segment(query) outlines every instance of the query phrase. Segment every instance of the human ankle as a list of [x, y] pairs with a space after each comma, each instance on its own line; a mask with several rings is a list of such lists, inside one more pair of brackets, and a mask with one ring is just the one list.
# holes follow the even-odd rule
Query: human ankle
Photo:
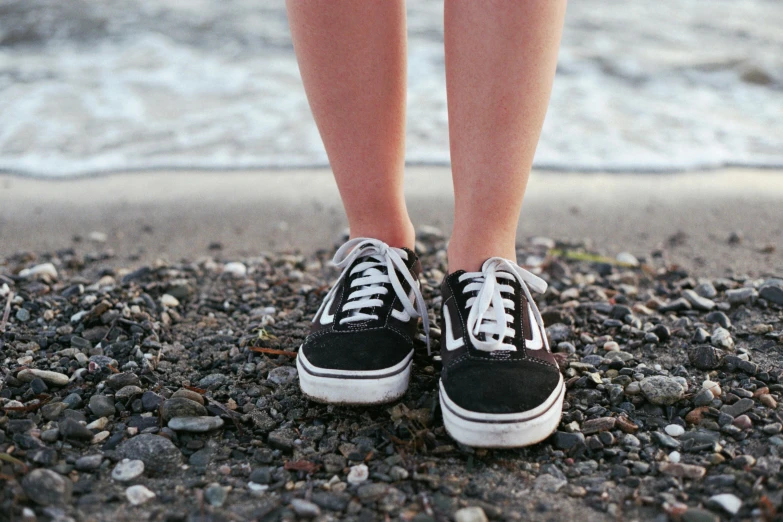
[[408, 226], [391, 228], [360, 227], [356, 229], [351, 228], [350, 235], [351, 238], [364, 237], [376, 239], [380, 240], [392, 247], [399, 248], [407, 248], [411, 250], [415, 250], [415, 233], [412, 223]]
[[468, 272], [478, 272], [486, 260], [492, 257], [499, 257], [516, 262], [516, 252], [514, 247], [502, 246], [493, 246], [487, 247], [482, 245], [468, 246], [464, 247], [458, 243], [450, 242], [447, 253], [448, 259], [448, 273], [450, 274], [462, 269]]

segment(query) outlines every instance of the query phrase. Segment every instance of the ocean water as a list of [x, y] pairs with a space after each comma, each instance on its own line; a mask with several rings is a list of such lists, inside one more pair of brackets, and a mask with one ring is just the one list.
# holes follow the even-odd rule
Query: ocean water
[[[308, 109], [291, 44], [282, 0], [0, 0], [0, 170], [36, 176], [61, 177], [124, 170], [171, 168], [224, 169], [326, 165], [326, 156]], [[619, 0], [577, 0], [570, 3], [550, 108], [535, 161], [537, 167], [568, 170], [617, 170], [660, 171], [732, 165], [783, 167], [783, 3], [779, 0], [659, 0], [655, 2], [631, 2]], [[409, 0], [408, 162], [416, 164], [447, 164], [448, 148], [442, 40], [442, 1]]]

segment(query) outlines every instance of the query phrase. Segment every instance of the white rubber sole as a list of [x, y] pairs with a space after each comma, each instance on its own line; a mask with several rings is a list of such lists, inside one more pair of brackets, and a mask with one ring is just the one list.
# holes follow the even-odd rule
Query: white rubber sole
[[565, 390], [562, 374], [557, 387], [542, 405], [526, 412], [507, 414], [492, 414], [472, 412], [456, 405], [447, 395], [442, 383], [440, 381], [440, 401], [444, 424], [447, 431], [456, 441], [467, 446], [485, 448], [514, 448], [528, 446], [543, 441], [555, 431], [560, 421]]
[[403, 396], [408, 387], [413, 355], [412, 350], [403, 361], [393, 367], [370, 371], [357, 371], [335, 370], [317, 367], [308, 361], [300, 347], [296, 361], [301, 391], [309, 398], [317, 402], [345, 405], [371, 405], [392, 402]]

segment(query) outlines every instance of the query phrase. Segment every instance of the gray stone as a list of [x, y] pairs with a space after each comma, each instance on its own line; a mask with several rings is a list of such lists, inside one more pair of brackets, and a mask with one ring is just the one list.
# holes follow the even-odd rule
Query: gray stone
[[58, 419], [63, 412], [68, 408], [68, 405], [62, 402], [54, 402], [44, 405], [41, 409], [41, 413], [43, 417], [47, 420], [53, 421]]
[[200, 394], [194, 391], [182, 388], [178, 390], [172, 394], [171, 398], [182, 398], [190, 400], [198, 403], [202, 405], [205, 405], [204, 397]]
[[689, 310], [693, 307], [687, 299], [683, 298], [679, 298], [674, 300], [659, 307], [658, 311], [662, 313], [675, 312]]
[[728, 316], [722, 311], [713, 311], [705, 316], [705, 321], [710, 324], [718, 324], [722, 327], [726, 329], [730, 328], [732, 323]]
[[336, 494], [332, 492], [316, 492], [318, 491], [312, 493], [312, 501], [323, 509], [340, 512], [345, 510], [349, 502], [349, 497], [343, 494]]
[[302, 499], [294, 498], [291, 502], [291, 507], [298, 516], [304, 518], [313, 518], [319, 516], [321, 511], [319, 506], [312, 502]]
[[164, 400], [163, 397], [152, 391], [145, 391], [142, 395], [141, 399], [142, 403], [142, 407], [143, 411], [148, 412], [157, 410]]
[[227, 499], [229, 489], [216, 483], [212, 483], [204, 491], [204, 496], [209, 504], [215, 507], [222, 507]]
[[384, 496], [389, 488], [388, 484], [380, 483], [366, 483], [358, 487], [356, 493], [358, 498], [363, 502], [373, 502], [378, 500]]
[[178, 397], [165, 400], [162, 405], [161, 414], [165, 422], [169, 422], [172, 418], [191, 417], [201, 417], [209, 415], [206, 409], [203, 405], [185, 398]]
[[275, 448], [288, 450], [292, 449], [294, 445], [294, 441], [298, 438], [298, 434], [293, 429], [279, 429], [268, 434], [268, 441], [269, 445]]
[[660, 472], [664, 474], [679, 478], [698, 479], [702, 478], [706, 473], [706, 468], [697, 465], [669, 462], [662, 462], [659, 466]]
[[660, 342], [666, 342], [670, 339], [671, 335], [670, 331], [668, 327], [662, 324], [657, 324], [650, 332], [654, 334], [659, 338]]
[[30, 318], [30, 313], [27, 309], [23, 308], [21, 308], [16, 312], [15, 316], [18, 321], [23, 322], [27, 322]]
[[272, 479], [272, 469], [268, 467], [262, 467], [254, 470], [250, 475], [249, 480], [252, 482], [259, 484], [269, 484]]
[[754, 404], [754, 400], [747, 398], [743, 398], [733, 404], [729, 405], [724, 405], [720, 411], [733, 417], [737, 417], [743, 414], [753, 408]]
[[177, 471], [182, 463], [182, 455], [179, 449], [167, 438], [151, 434], [140, 434], [124, 442], [116, 449], [119, 457], [134, 460], [140, 460], [144, 462], [145, 468], [151, 475], [161, 475]]
[[717, 295], [717, 291], [711, 283], [707, 282], [706, 283], [702, 283], [697, 286], [694, 290], [699, 296], [711, 299], [715, 298]]
[[298, 373], [296, 367], [284, 366], [280, 366], [269, 371], [267, 378], [268, 381], [279, 385], [284, 385], [294, 381], [297, 377]]
[[684, 394], [686, 390], [678, 381], [670, 377], [660, 376], [653, 376], [643, 379], [640, 384], [642, 392], [645, 396], [652, 404], [661, 405], [671, 405], [678, 401]]
[[691, 304], [693, 308], [697, 310], [708, 311], [712, 310], [716, 306], [715, 302], [710, 299], [698, 295], [695, 291], [691, 290], [684, 290], [682, 294], [685, 299]]
[[176, 417], [171, 419], [168, 423], [168, 427], [176, 431], [180, 431], [200, 433], [211, 431], [219, 428], [223, 426], [224, 422], [220, 417], [206, 416], [202, 416], [198, 417]]
[[714, 398], [713, 393], [707, 389], [703, 389], [697, 393], [692, 399], [695, 406], [699, 407], [700, 406], [705, 406], [711, 404]]
[[121, 388], [115, 392], [115, 399], [120, 400], [126, 400], [134, 397], [143, 393], [143, 390], [139, 386], [133, 385], [129, 385]]
[[561, 323], [557, 323], [546, 327], [546, 332], [549, 338], [550, 344], [557, 344], [561, 342], [566, 341], [570, 338], [573, 329], [569, 326]]
[[333, 454], [328, 454], [323, 457], [324, 470], [328, 473], [332, 474], [341, 473], [343, 469], [347, 466], [347, 459], [341, 455]]
[[745, 287], [743, 288], [727, 290], [725, 293], [729, 303], [733, 305], [746, 304], [750, 302], [758, 296], [758, 292], [753, 288]]
[[75, 393], [71, 393], [61, 400], [69, 407], [67, 408], [74, 410], [80, 408], [83, 402], [81, 395]]
[[567, 484], [567, 480], [562, 478], [556, 477], [547, 473], [545, 473], [540, 475], [534, 480], [533, 487], [536, 490], [552, 493], [556, 493]]
[[250, 413], [251, 420], [256, 430], [262, 433], [268, 433], [274, 429], [277, 425], [277, 422], [269, 415], [267, 411], [256, 409]]
[[93, 395], [89, 401], [89, 407], [93, 414], [99, 417], [108, 417], [114, 415], [115, 409], [114, 401], [110, 398], [104, 395]]
[[680, 442], [669, 435], [664, 433], [658, 432], [653, 432], [652, 434], [657, 443], [662, 446], [673, 449], [677, 449], [680, 448]]
[[691, 363], [697, 368], [703, 370], [711, 370], [719, 368], [722, 364], [724, 355], [720, 350], [708, 345], [699, 345], [688, 351], [688, 357]]
[[63, 439], [69, 439], [87, 441], [91, 440], [94, 436], [93, 432], [77, 421], [70, 418], [67, 418], [59, 423], [59, 430]]
[[99, 454], [83, 456], [77, 459], [75, 463], [75, 468], [79, 471], [92, 471], [97, 469], [100, 467], [103, 460], [103, 456]]
[[197, 383], [200, 388], [210, 389], [214, 389], [218, 388], [224, 384], [227, 380], [227, 376], [222, 374], [211, 374], [204, 377]]
[[571, 433], [560, 431], [556, 431], [552, 440], [556, 448], [564, 450], [568, 450], [576, 446], [585, 444], [585, 435], [579, 432]]
[[762, 298], [777, 304], [783, 305], [783, 279], [769, 279], [759, 288], [759, 296]]
[[42, 506], [48, 506], [61, 505], [70, 502], [73, 489], [73, 484], [71, 480], [58, 474], [53, 471], [45, 469], [35, 469], [26, 475], [22, 481], [22, 487], [26, 495], [36, 503]]
[[140, 386], [140, 381], [137, 375], [129, 372], [124, 372], [122, 373], [113, 374], [106, 379], [106, 383], [111, 389], [118, 390], [127, 386]]

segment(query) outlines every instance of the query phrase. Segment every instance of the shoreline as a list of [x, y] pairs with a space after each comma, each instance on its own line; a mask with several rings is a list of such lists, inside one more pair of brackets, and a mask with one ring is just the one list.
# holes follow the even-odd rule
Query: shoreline
[[[283, 169], [279, 170], [214, 172], [185, 170], [121, 173], [65, 179], [39, 179], [0, 173], [0, 258], [19, 251], [41, 252], [72, 248], [81, 254], [111, 248], [117, 256], [108, 263], [133, 267], [160, 258], [174, 260], [210, 255], [226, 259], [253, 256], [266, 251], [293, 250], [309, 253], [321, 248], [330, 248], [346, 225], [337, 190], [328, 169]], [[518, 242], [537, 235], [586, 243], [612, 258], [624, 250], [642, 258], [657, 250], [665, 253], [671, 263], [681, 265], [696, 275], [724, 276], [741, 274], [763, 276], [783, 274], [783, 171], [771, 169], [727, 169], [671, 174], [574, 173], [533, 171], [521, 217]], [[444, 167], [410, 167], [406, 174], [406, 196], [415, 226], [435, 226], [447, 233], [451, 228], [453, 205], [450, 171]], [[92, 242], [89, 238], [94, 231], [106, 236], [105, 244]]]

